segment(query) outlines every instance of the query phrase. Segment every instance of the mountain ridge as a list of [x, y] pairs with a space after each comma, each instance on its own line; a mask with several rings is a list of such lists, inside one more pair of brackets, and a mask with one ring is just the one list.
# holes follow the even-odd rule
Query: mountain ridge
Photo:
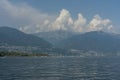
[[71, 49], [75, 49], [89, 51], [104, 52], [119, 52], [120, 50], [120, 37], [117, 35], [115, 35], [101, 31], [91, 31], [93, 32], [88, 32], [83, 34], [79, 34], [71, 37], [60, 42], [57, 46], [61, 48]]
[[41, 38], [37, 37], [33, 35], [24, 33], [14, 28], [12, 28], [5, 26], [6, 27], [2, 26], [4, 27], [0, 27], [0, 43], [3, 44], [11, 45], [24, 46], [34, 46], [45, 47], [49, 47], [52, 45], [50, 43]]

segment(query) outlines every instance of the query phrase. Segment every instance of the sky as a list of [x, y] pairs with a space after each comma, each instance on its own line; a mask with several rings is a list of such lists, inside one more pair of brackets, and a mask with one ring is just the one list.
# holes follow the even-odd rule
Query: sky
[[83, 33], [81, 32], [97, 31], [101, 30], [109, 32], [113, 32], [120, 33], [119, 28], [120, 30], [120, 22], [119, 24], [120, 18], [120, 13], [119, 6], [120, 0], [68, 0], [70, 1], [64, 0], [22, 0], [0, 0], [0, 26], [7, 26], [11, 27], [16, 28], [26, 33], [34, 33], [51, 31], [58, 30], [62, 29], [63, 30]]

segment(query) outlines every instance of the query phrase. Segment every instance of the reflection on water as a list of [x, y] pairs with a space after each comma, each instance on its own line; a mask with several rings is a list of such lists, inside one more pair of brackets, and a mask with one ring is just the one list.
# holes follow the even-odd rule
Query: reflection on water
[[112, 58], [99, 58], [91, 57], [87, 58], [73, 57], [52, 57], [46, 58], [32, 58], [28, 57], [28, 58], [23, 57], [23, 58], [18, 57], [14, 58], [11, 57], [7, 58], [0, 58], [0, 80], [120, 80], [120, 59], [116, 57]]

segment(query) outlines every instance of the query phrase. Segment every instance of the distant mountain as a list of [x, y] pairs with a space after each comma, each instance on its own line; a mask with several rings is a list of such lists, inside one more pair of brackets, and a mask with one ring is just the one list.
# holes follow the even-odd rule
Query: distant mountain
[[43, 39], [29, 34], [26, 34], [16, 29], [8, 27], [0, 27], [0, 45], [5, 45], [20, 46], [35, 46], [43, 48], [51, 47], [51, 44]]
[[112, 34], [101, 31], [92, 31], [94, 32], [90, 32], [86, 33], [73, 36], [60, 42], [57, 46], [61, 47], [59, 48], [74, 49], [88, 51], [104, 52], [111, 52], [109, 53], [113, 52], [112, 53], [116, 52], [120, 52], [120, 35]]
[[40, 32], [33, 35], [35, 35], [44, 39], [55, 45], [56, 44], [62, 40], [66, 39], [76, 34], [78, 33], [76, 33], [63, 30], [56, 30], [56, 31], [42, 32]]

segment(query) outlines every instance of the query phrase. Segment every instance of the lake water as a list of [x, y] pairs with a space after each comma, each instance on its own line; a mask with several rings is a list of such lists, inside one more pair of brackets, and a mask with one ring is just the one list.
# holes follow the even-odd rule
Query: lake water
[[83, 58], [79, 57], [10, 57], [6, 58], [0, 58], [0, 80], [120, 80], [120, 57], [96, 57], [98, 58], [94, 57]]

